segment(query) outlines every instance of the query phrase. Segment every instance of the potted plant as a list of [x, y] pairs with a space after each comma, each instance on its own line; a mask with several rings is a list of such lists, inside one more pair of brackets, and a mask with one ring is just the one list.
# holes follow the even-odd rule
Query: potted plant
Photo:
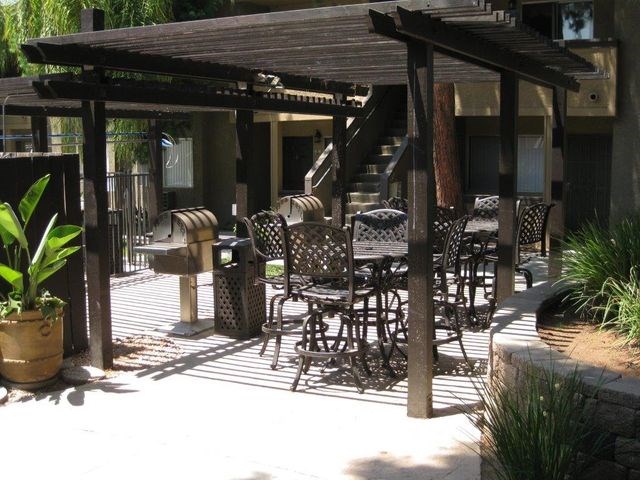
[[50, 176], [46, 174], [32, 185], [21, 200], [18, 207], [21, 222], [10, 204], [0, 203], [0, 234], [5, 254], [4, 263], [0, 263], [0, 277], [10, 284], [10, 290], [0, 303], [0, 374], [5, 380], [19, 385], [23, 388], [35, 388], [55, 379], [62, 364], [63, 347], [62, 322], [64, 302], [46, 291], [40, 291], [41, 284], [66, 264], [67, 258], [82, 247], [76, 246], [65, 246], [82, 232], [81, 227], [72, 225], [55, 226], [58, 214], [53, 215], [41, 236], [35, 253], [30, 250], [25, 231], [48, 183]]

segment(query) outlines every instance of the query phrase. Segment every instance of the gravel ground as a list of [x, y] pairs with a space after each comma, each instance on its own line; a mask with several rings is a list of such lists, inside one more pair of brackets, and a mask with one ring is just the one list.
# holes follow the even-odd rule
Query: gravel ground
[[[137, 335], [116, 340], [113, 345], [114, 361], [113, 368], [105, 371], [107, 378], [112, 378], [122, 372], [131, 372], [157, 366], [180, 357], [184, 351], [171, 338], [143, 335]], [[25, 401], [46, 396], [52, 392], [63, 390], [71, 386], [59, 378], [55, 383], [47, 387], [32, 392], [8, 387], [8, 399], [7, 403]], [[64, 359], [63, 368], [73, 366], [90, 365], [90, 358], [88, 352], [83, 352]]]

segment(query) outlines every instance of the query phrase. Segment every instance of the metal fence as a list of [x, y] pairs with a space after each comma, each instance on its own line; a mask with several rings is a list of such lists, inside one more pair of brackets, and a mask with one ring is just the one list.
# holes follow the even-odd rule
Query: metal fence
[[151, 241], [147, 234], [152, 230], [149, 222], [148, 209], [150, 202], [149, 191], [150, 179], [148, 173], [107, 173], [107, 182], [109, 209], [109, 254], [111, 274], [130, 272], [148, 268], [148, 260], [146, 255], [135, 253], [134, 246], [147, 244]]

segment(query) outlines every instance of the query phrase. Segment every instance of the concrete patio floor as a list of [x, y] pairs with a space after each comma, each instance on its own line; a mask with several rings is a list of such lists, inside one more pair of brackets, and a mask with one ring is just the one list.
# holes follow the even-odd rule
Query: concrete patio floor
[[[260, 339], [235, 340], [208, 332], [192, 338], [172, 338], [184, 353], [179, 358], [149, 369], [119, 375], [105, 381], [38, 396], [36, 400], [12, 403], [0, 409], [0, 472], [9, 479], [13, 475], [64, 479], [151, 478], [273, 479], [480, 479], [480, 460], [475, 451], [479, 434], [460, 410], [478, 403], [471, 370], [466, 365], [456, 342], [441, 347], [434, 385], [435, 417], [426, 421], [406, 417], [406, 361], [396, 353], [393, 363], [399, 377], [388, 377], [373, 346], [369, 361], [374, 375], [364, 378], [366, 393], [358, 395], [350, 376], [342, 367], [321, 372], [315, 364], [302, 379], [297, 393], [288, 391], [297, 366], [293, 348], [296, 336], [285, 337], [278, 370], [270, 370], [271, 348], [263, 358], [259, 357]], [[144, 272], [112, 279], [113, 338], [135, 335], [164, 335], [154, 329], [172, 324], [179, 318], [177, 277]], [[480, 373], [486, 368], [489, 333], [468, 331], [463, 337], [467, 353]], [[212, 274], [199, 275], [199, 318], [213, 317]], [[306, 312], [304, 304], [288, 302], [286, 313], [289, 318]]]

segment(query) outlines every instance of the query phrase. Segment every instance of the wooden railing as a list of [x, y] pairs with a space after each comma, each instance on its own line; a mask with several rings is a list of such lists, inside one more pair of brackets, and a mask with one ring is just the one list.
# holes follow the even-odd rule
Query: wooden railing
[[[383, 132], [389, 117], [397, 103], [403, 98], [401, 87], [375, 87], [364, 105], [366, 115], [350, 120], [347, 125], [347, 157], [345, 166], [347, 178], [353, 177], [362, 162], [370, 152]], [[305, 193], [312, 194], [319, 197], [325, 207], [325, 214], [330, 216], [331, 200], [332, 167], [331, 160], [331, 155], [334, 145], [330, 143], [316, 161], [305, 177]]]

